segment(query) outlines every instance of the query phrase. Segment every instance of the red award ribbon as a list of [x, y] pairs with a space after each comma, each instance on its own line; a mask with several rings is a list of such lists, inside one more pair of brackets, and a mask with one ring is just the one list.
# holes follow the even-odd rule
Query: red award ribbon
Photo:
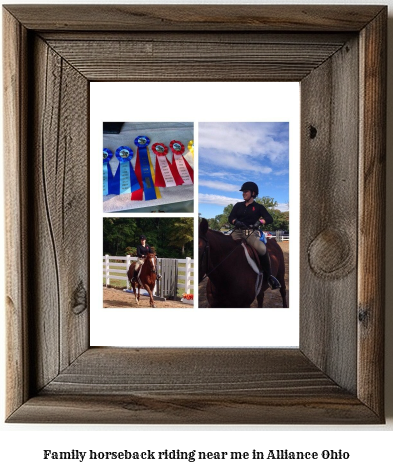
[[189, 163], [188, 163], [187, 159], [183, 156], [183, 159], [184, 161], [189, 174], [192, 181], [193, 183], [194, 181], [194, 173], [193, 169]]
[[168, 148], [164, 144], [160, 143], [156, 143], [152, 145], [152, 149], [156, 156], [155, 177], [155, 186], [162, 187], [167, 187], [176, 186], [176, 182], [172, 174], [170, 164], [167, 158]]
[[191, 167], [183, 155], [185, 148], [183, 144], [177, 140], [173, 140], [170, 144], [170, 147], [173, 153], [172, 167], [172, 171], [174, 174], [174, 168], [176, 168], [179, 176], [183, 183], [181, 184], [189, 185], [193, 184], [193, 171]]
[[131, 200], [140, 201], [144, 200], [143, 199], [143, 188], [142, 175], [140, 162], [139, 155], [139, 148], [137, 148], [136, 158], [135, 171], [136, 176], [139, 184], [141, 188], [131, 193]]

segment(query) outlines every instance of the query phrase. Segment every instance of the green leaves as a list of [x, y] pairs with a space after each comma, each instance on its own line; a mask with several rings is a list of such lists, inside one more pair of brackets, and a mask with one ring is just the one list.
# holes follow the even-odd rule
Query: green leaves
[[187, 256], [193, 257], [193, 218], [158, 218], [103, 218], [103, 250], [104, 254], [123, 256], [128, 254], [132, 256], [136, 256], [136, 248], [140, 241], [140, 235], [143, 234], [147, 237], [147, 243], [154, 248], [159, 257], [168, 258], [183, 258]]

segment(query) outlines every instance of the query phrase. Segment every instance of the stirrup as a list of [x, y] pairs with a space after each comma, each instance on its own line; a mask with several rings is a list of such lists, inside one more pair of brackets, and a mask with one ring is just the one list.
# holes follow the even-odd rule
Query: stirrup
[[274, 290], [276, 289], [280, 289], [281, 287], [281, 286], [278, 280], [272, 275], [271, 274], [268, 278], [268, 281], [267, 281], [270, 288]]

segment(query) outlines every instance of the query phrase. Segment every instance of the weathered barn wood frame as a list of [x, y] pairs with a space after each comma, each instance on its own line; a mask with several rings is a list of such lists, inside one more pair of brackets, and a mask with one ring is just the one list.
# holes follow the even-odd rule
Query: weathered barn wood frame
[[[384, 271], [386, 46], [387, 7], [376, 6], [226, 6], [26, 5], [11, 5], [3, 7], [5, 124], [7, 276], [7, 418], [8, 422], [44, 423], [383, 423]], [[89, 162], [80, 168], [81, 156], [89, 158], [89, 81], [159, 81], [299, 81], [301, 86], [301, 300], [299, 349], [137, 349], [89, 347], [89, 273]]]

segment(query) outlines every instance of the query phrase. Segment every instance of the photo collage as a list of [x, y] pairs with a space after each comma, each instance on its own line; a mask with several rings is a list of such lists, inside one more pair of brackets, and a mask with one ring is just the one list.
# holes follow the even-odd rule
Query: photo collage
[[140, 308], [289, 308], [289, 122], [103, 122], [103, 308], [123, 308], [136, 310]]

